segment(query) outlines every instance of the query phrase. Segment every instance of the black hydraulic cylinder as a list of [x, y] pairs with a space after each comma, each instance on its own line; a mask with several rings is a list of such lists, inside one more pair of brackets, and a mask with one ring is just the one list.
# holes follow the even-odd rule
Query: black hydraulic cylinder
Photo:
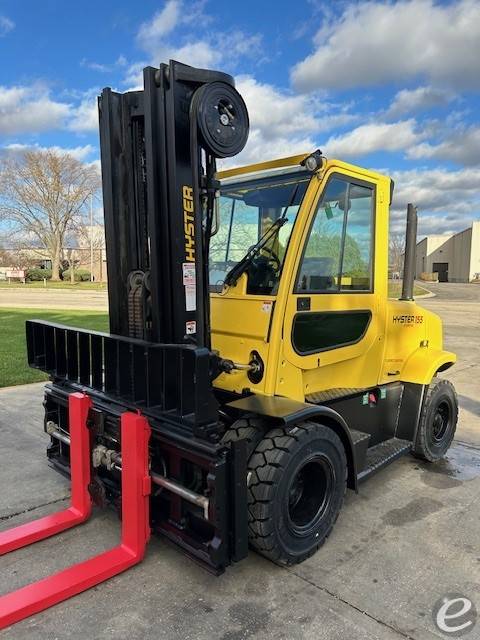
[[404, 267], [402, 293], [400, 300], [413, 300], [413, 293], [415, 272], [416, 252], [417, 226], [417, 210], [412, 203], [408, 203], [407, 208], [407, 218], [406, 235], [404, 259]]

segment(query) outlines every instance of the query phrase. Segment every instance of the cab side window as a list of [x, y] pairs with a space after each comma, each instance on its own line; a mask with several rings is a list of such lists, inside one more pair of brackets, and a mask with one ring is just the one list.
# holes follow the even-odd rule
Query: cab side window
[[372, 266], [374, 186], [358, 183], [337, 176], [330, 179], [319, 202], [306, 244], [297, 280], [296, 292], [329, 293], [352, 291], [371, 291], [373, 279]]

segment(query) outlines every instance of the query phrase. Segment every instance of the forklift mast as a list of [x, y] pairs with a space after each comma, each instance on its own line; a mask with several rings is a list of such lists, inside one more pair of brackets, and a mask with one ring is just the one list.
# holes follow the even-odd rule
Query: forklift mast
[[215, 179], [215, 158], [235, 155], [244, 147], [248, 136], [248, 115], [242, 97], [235, 91], [233, 77], [223, 73], [193, 68], [174, 61], [156, 68], [144, 68], [144, 90], [120, 94], [106, 87], [99, 99], [101, 156], [107, 258], [109, 283], [110, 330], [112, 334], [166, 344], [192, 344], [199, 348], [210, 349], [208, 263], [208, 250], [217, 183]]

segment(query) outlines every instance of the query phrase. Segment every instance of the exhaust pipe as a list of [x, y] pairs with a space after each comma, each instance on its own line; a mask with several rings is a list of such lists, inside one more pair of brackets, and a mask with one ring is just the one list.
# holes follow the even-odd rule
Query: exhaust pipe
[[411, 202], [407, 206], [407, 218], [406, 235], [404, 259], [404, 266], [402, 292], [400, 300], [409, 301], [413, 300], [413, 293], [415, 272], [416, 252], [417, 224], [417, 210]]

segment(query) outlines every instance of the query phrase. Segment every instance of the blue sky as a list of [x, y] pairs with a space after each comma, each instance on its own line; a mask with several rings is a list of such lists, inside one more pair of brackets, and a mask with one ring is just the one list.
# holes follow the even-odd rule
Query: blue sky
[[168, 61], [169, 56], [194, 65], [216, 68], [233, 73], [250, 110], [251, 126], [250, 142], [235, 163], [256, 161], [321, 147], [325, 154], [384, 171], [396, 179], [396, 195], [392, 214], [393, 230], [401, 229], [407, 200], [416, 202], [420, 212], [420, 233], [444, 233], [463, 229], [480, 216], [480, 125], [479, 120], [480, 62], [480, 0], [449, 2], [414, 0], [395, 2], [326, 2], [311, 0], [239, 3], [180, 0], [132, 2], [114, 1], [71, 3], [47, 0], [41, 2], [0, 0], [0, 153], [12, 153], [30, 146], [66, 148], [86, 162], [99, 162], [95, 97], [104, 85], [123, 91], [140, 86], [142, 66]]

